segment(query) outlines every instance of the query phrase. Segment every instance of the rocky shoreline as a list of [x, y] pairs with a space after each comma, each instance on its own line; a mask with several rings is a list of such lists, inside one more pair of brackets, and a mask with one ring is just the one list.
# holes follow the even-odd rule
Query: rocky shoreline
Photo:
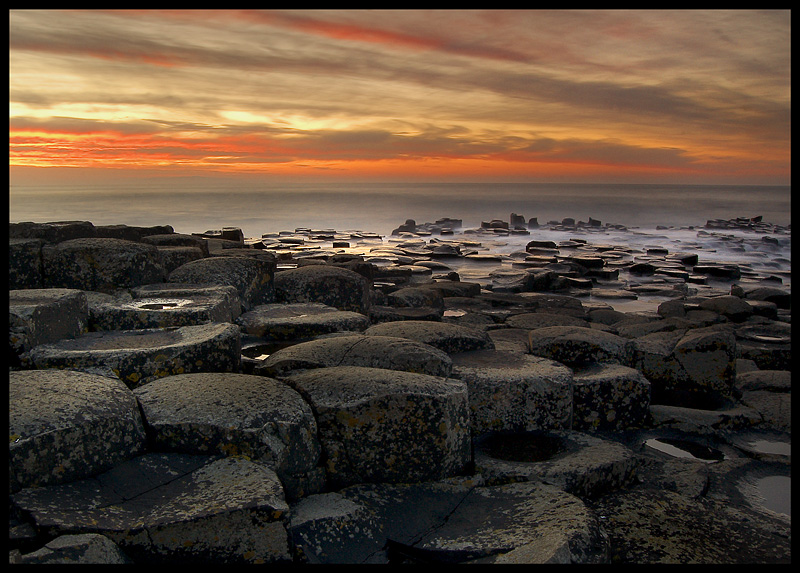
[[[189, 235], [165, 226], [94, 225], [85, 221], [9, 224], [9, 297], [10, 563], [790, 563], [791, 314], [790, 273], [765, 265], [704, 259], [702, 254], [655, 245], [643, 250], [602, 242], [604, 229], [625, 230], [593, 219], [540, 222], [512, 214], [508, 222], [492, 220], [468, 230], [451, 217], [420, 225], [409, 219], [387, 239], [373, 233], [302, 229], [246, 239], [237, 227]], [[790, 242], [790, 230], [751, 217], [709, 222], [698, 234], [739, 229], [753, 236], [742, 241], [766, 255]], [[493, 238], [531, 236], [519, 251], [497, 250]], [[649, 297], [653, 307], [626, 312], [613, 302]], [[543, 230], [585, 234], [555, 241], [540, 234]]]

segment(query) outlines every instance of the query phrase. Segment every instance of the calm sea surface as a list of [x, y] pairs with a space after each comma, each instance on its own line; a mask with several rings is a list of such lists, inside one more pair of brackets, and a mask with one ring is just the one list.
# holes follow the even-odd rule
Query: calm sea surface
[[497, 219], [508, 221], [511, 212], [530, 218], [536, 217], [540, 223], [569, 217], [586, 222], [591, 217], [600, 221], [647, 229], [662, 225], [676, 226], [703, 225], [709, 219], [762, 216], [765, 222], [783, 225], [790, 224], [791, 190], [789, 186], [721, 186], [582, 184], [353, 184], [311, 185], [199, 184], [189, 189], [162, 182], [115, 188], [64, 186], [11, 186], [9, 198], [10, 222], [88, 220], [98, 225], [111, 224], [145, 225], [170, 224], [179, 233], [201, 232], [224, 227], [241, 227], [246, 237], [259, 237], [262, 233], [291, 230], [301, 226], [313, 229], [359, 230], [387, 235], [407, 218], [422, 223], [445, 217], [462, 219], [464, 228], [478, 227], [482, 221]]

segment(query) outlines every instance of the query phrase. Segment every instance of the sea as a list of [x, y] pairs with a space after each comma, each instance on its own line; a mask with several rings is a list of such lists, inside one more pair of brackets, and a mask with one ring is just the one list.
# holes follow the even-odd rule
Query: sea
[[540, 224], [569, 217], [579, 221], [592, 220], [634, 228], [703, 226], [708, 220], [761, 216], [764, 222], [785, 226], [791, 223], [791, 186], [744, 186], [600, 184], [442, 183], [385, 183], [285, 184], [245, 182], [193, 182], [162, 180], [115, 186], [42, 185], [38, 186], [11, 185], [9, 196], [10, 222], [90, 221], [96, 225], [119, 224], [142, 226], [169, 224], [179, 233], [197, 233], [229, 227], [240, 227], [246, 237], [302, 228], [316, 229], [355, 230], [386, 235], [410, 218], [419, 224], [447, 217], [461, 220], [464, 228], [480, 227], [481, 222], [496, 219], [508, 221], [511, 213], [537, 219]]

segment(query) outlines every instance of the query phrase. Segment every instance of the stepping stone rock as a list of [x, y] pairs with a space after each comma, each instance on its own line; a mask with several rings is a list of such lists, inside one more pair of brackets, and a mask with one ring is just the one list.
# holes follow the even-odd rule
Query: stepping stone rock
[[227, 323], [210, 324], [164, 329], [149, 329], [120, 331], [90, 332], [75, 339], [37, 346], [29, 354], [29, 360], [37, 369], [54, 368], [69, 369], [107, 366], [131, 389], [163, 376], [192, 372], [236, 372], [239, 368], [241, 357], [241, 334], [238, 326]]
[[32, 238], [9, 238], [9, 290], [20, 289], [43, 288], [42, 259], [41, 251], [44, 240]]
[[591, 328], [572, 326], [553, 326], [531, 330], [529, 336], [529, 344], [531, 353], [564, 363], [571, 366], [599, 362], [617, 362], [624, 365], [631, 365], [633, 358], [633, 344], [628, 340], [614, 334]]
[[150, 329], [196, 325], [218, 322], [233, 322], [232, 314], [239, 310], [238, 295], [235, 303], [237, 307], [234, 312], [230, 297], [213, 293], [207, 295], [194, 293], [186, 295], [142, 296], [123, 301], [114, 299], [93, 304], [91, 308], [91, 326], [93, 331]]
[[112, 292], [117, 289], [164, 281], [165, 273], [156, 246], [121, 239], [107, 238], [80, 238], [65, 241], [57, 244], [47, 244], [42, 247], [44, 282], [45, 287], [68, 288], [105, 292]]
[[196, 236], [177, 233], [169, 233], [167, 234], [155, 234], [143, 237], [142, 242], [154, 245], [158, 247], [182, 247], [199, 248], [203, 257], [209, 257], [208, 245], [206, 240]]
[[188, 283], [212, 285], [230, 285], [235, 287], [239, 295], [243, 308], [248, 311], [255, 306], [275, 302], [275, 290], [274, 279], [276, 264], [273, 260], [241, 256], [214, 256], [186, 263], [169, 274], [168, 283]]
[[513, 328], [519, 328], [531, 330], [544, 327], [553, 326], [572, 326], [589, 327], [589, 323], [583, 319], [568, 315], [543, 312], [535, 312], [512, 315], [504, 322]]
[[593, 498], [618, 489], [630, 486], [636, 479], [641, 460], [632, 450], [620, 443], [577, 431], [567, 430], [556, 430], [547, 432], [491, 433], [478, 438], [474, 441], [476, 473], [482, 475], [488, 486], [525, 481], [544, 481], [576, 496]]
[[309, 370], [286, 379], [310, 404], [317, 420], [330, 488], [335, 489], [358, 483], [401, 482], [405, 483], [436, 480], [455, 475], [463, 471], [470, 460], [470, 443], [467, 389], [465, 383], [422, 374], [374, 368], [346, 366]]
[[572, 428], [579, 431], [621, 431], [645, 427], [649, 420], [650, 392], [650, 382], [636, 369], [616, 364], [598, 364], [574, 372], [573, 411]]
[[334, 332], [351, 331], [364, 331], [370, 324], [368, 316], [355, 312], [338, 310], [337, 308], [319, 303], [275, 303], [255, 307], [237, 318], [236, 322], [246, 334], [272, 341], [300, 340]]
[[699, 307], [705, 310], [710, 310], [726, 317], [734, 322], [742, 322], [753, 315], [753, 307], [742, 299], [732, 295], [725, 295], [707, 299], [700, 302]]
[[61, 221], [57, 222], [37, 223], [32, 222], [10, 223], [9, 228], [9, 238], [36, 238], [41, 239], [47, 243], [58, 243], [73, 239], [91, 237], [96, 237], [96, 229], [92, 223], [87, 221]]
[[95, 478], [50, 487], [26, 489], [13, 496], [12, 501], [17, 508], [30, 514], [38, 529], [51, 535], [97, 533], [108, 537], [137, 564], [180, 563], [255, 564], [260, 563], [291, 562], [287, 529], [288, 508], [278, 476], [265, 465], [238, 457], [215, 458], [208, 456], [150, 453], [130, 460]]
[[608, 554], [607, 541], [592, 511], [578, 498], [554, 486], [538, 482], [527, 482], [490, 487], [474, 488], [443, 525], [424, 536], [414, 547], [454, 553], [454, 557], [485, 563], [604, 563]]
[[533, 430], [568, 429], [571, 421], [573, 404], [572, 372], [569, 368], [554, 361], [526, 354], [495, 350], [480, 350], [455, 354], [453, 358], [453, 375], [466, 383], [469, 395], [471, 428], [475, 436], [489, 431], [510, 430], [518, 431]]
[[84, 293], [74, 289], [53, 289], [26, 289], [9, 291], [9, 342], [12, 364], [19, 365], [21, 355], [38, 345], [76, 337], [88, 331], [88, 303]]
[[339, 366], [360, 366], [412, 372], [436, 376], [447, 377], [451, 374], [452, 362], [450, 356], [444, 352], [432, 346], [406, 338], [383, 336], [348, 335], [329, 338], [322, 338], [293, 345], [276, 351], [256, 367], [256, 373], [271, 376], [285, 376], [293, 370]]
[[267, 377], [233, 373], [192, 373], [165, 377], [137, 389], [133, 392], [140, 403], [152, 448], [156, 451], [164, 451], [197, 454], [240, 456], [264, 462], [279, 474], [288, 500], [320, 491], [324, 482], [323, 472], [317, 466], [320, 454], [316, 423], [310, 408], [297, 392], [282, 382]]
[[145, 444], [145, 434], [137, 403], [131, 391], [117, 379], [88, 373], [64, 370], [9, 371], [9, 466], [10, 486], [11, 492], [28, 487], [37, 487], [63, 483], [101, 473], [114, 465], [141, 452]]
[[342, 310], [363, 313], [367, 313], [370, 305], [370, 284], [367, 279], [354, 271], [338, 267], [325, 265], [309, 265], [279, 272], [275, 279], [276, 301], [287, 303], [315, 302], [324, 304]]
[[370, 336], [388, 336], [405, 338], [424, 343], [439, 349], [449, 354], [473, 350], [494, 349], [494, 343], [485, 331], [453, 324], [427, 321], [414, 321], [389, 322], [374, 325], [365, 330], [364, 334]]
[[130, 560], [119, 548], [115, 543], [105, 536], [97, 534], [83, 534], [79, 535], [62, 535], [46, 544], [43, 548], [28, 554], [20, 556], [14, 563], [31, 564], [131, 564]]

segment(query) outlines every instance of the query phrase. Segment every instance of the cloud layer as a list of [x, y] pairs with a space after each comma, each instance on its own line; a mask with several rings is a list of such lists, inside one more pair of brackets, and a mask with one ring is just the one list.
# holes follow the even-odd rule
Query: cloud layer
[[96, 11], [14, 10], [10, 12], [10, 165], [91, 169], [158, 169], [184, 173], [242, 173], [281, 176], [379, 177], [392, 179], [599, 180], [788, 184], [790, 176], [790, 13], [786, 11], [201, 11]]

